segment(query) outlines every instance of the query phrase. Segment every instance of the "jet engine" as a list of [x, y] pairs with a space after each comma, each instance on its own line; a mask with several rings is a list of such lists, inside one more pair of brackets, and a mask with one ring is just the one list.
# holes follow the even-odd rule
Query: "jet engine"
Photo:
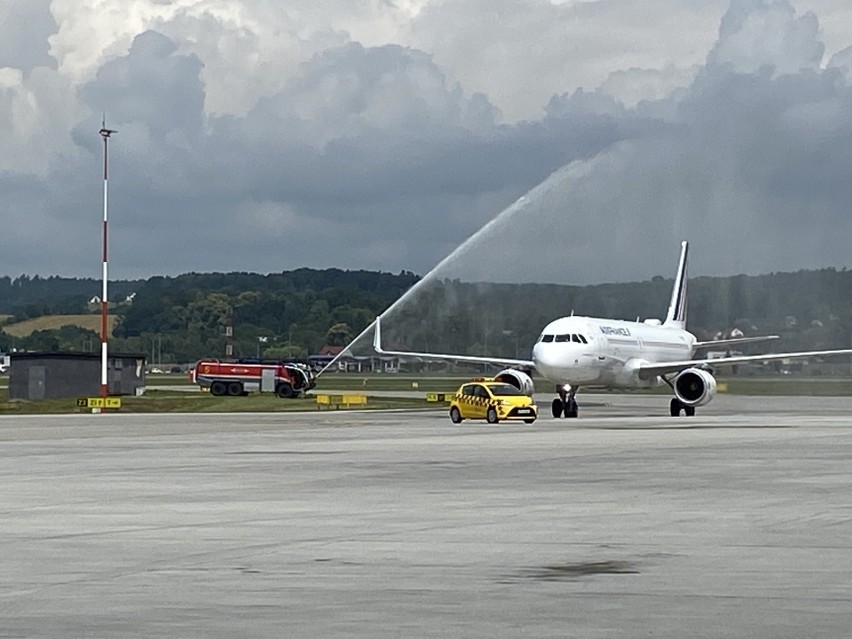
[[534, 386], [533, 381], [529, 374], [523, 371], [515, 369], [505, 369], [493, 377], [497, 381], [509, 384], [517, 388], [526, 395], [532, 397], [534, 392]]
[[675, 378], [673, 385], [676, 397], [683, 405], [693, 407], [702, 406], [710, 402], [716, 395], [717, 384], [715, 379], [709, 371], [697, 368], [690, 368], [682, 371]]

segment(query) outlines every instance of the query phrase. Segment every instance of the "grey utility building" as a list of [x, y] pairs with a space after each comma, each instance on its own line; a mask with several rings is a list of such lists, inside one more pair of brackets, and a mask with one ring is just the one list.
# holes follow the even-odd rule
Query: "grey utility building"
[[[10, 362], [8, 398], [32, 400], [69, 397], [98, 397], [100, 390], [101, 368], [101, 353], [69, 352], [25, 352], [11, 354]], [[107, 363], [108, 394], [112, 396], [121, 395], [137, 395], [137, 389], [145, 388], [145, 355], [109, 353]]]

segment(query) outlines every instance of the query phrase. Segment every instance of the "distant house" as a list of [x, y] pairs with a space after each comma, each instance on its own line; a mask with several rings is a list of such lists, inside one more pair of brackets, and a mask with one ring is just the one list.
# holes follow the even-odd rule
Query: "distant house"
[[[91, 312], [101, 309], [101, 299], [97, 294], [88, 300], [87, 305], [87, 309]], [[136, 293], [134, 292], [125, 297], [119, 304], [132, 305], [135, 299]], [[116, 302], [114, 301], [109, 304], [113, 307]]]
[[[17, 352], [10, 355], [11, 362], [8, 395], [9, 399], [20, 399], [33, 400], [68, 397], [98, 397], [100, 389], [101, 369], [101, 357], [100, 353], [76, 352]], [[108, 395], [135, 395], [145, 387], [145, 355], [110, 353], [107, 362]]]
[[[350, 354], [340, 357], [337, 362], [337, 370], [344, 372], [378, 372], [395, 373], [399, 372], [399, 358], [392, 356], [377, 355], [367, 356], [354, 356]], [[324, 345], [318, 353], [308, 357], [309, 365], [315, 370], [321, 370], [343, 351], [347, 347], [334, 345]]]
[[333, 345], [324, 345], [320, 350], [318, 354], [320, 356], [329, 356], [334, 357], [340, 354], [344, 350], [345, 346]]

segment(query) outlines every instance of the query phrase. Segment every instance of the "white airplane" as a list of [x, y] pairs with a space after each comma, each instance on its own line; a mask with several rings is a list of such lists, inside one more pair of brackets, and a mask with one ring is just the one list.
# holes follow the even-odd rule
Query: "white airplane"
[[852, 355], [852, 349], [796, 352], [714, 358], [695, 358], [696, 352], [706, 347], [723, 348], [746, 343], [779, 339], [776, 335], [738, 338], [703, 342], [686, 330], [688, 242], [684, 240], [666, 320], [647, 319], [643, 322], [576, 316], [559, 318], [546, 325], [532, 350], [532, 360], [382, 350], [379, 317], [375, 321], [374, 348], [378, 354], [509, 366], [494, 378], [512, 384], [531, 396], [535, 388], [529, 372], [533, 369], [555, 385], [557, 396], [552, 402], [553, 417], [578, 417], [578, 406], [575, 396], [579, 389], [625, 389], [648, 388], [666, 383], [675, 394], [670, 403], [670, 416], [694, 416], [696, 407], [707, 404], [715, 397], [717, 385], [712, 371], [714, 367], [744, 363], [823, 356]]

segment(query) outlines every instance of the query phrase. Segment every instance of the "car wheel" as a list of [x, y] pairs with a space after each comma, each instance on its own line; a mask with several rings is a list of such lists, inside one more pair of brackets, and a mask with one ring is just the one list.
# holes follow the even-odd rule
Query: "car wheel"
[[241, 383], [237, 382], [230, 382], [227, 387], [227, 392], [229, 396], [241, 396], [243, 393], [243, 387]]
[[279, 398], [290, 398], [294, 397], [294, 392], [293, 388], [290, 384], [285, 382], [280, 382], [276, 388], [276, 393]]
[[210, 391], [211, 395], [218, 396], [224, 396], [227, 392], [227, 386], [224, 382], [218, 381], [214, 381], [210, 387]]
[[496, 409], [490, 406], [487, 411], [486, 416], [487, 422], [491, 424], [495, 424], [499, 421]]
[[450, 411], [450, 418], [452, 422], [456, 424], [461, 423], [463, 419], [459, 410], [457, 407], [452, 407]]

